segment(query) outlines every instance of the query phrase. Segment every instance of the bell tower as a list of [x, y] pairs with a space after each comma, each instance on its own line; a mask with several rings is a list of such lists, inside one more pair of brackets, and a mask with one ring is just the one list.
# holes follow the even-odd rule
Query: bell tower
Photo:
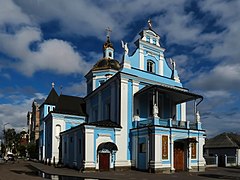
[[103, 58], [110, 59], [114, 59], [114, 49], [113, 45], [110, 40], [110, 33], [112, 32], [110, 28], [108, 28], [110, 27], [106, 28], [107, 34], [107, 39], [103, 46]]

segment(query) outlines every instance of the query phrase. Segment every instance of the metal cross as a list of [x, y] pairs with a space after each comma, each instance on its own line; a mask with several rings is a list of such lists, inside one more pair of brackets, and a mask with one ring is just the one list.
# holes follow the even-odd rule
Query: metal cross
[[110, 37], [110, 33], [113, 31], [108, 27], [105, 29], [107, 33], [107, 37]]

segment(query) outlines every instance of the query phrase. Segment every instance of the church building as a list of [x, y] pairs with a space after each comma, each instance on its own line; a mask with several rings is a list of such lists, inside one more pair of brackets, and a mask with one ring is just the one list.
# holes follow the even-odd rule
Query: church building
[[[135, 42], [136, 48], [132, 55], [129, 54], [128, 43], [121, 42], [124, 50], [124, 54], [121, 62], [114, 59], [114, 47], [111, 42], [109, 33], [103, 47], [103, 56], [90, 70], [86, 75], [87, 90], [87, 94], [84, 98], [86, 109], [86, 115], [84, 121], [79, 125], [69, 129], [60, 133], [60, 152], [59, 156], [60, 160], [63, 165], [83, 170], [83, 171], [96, 170], [104, 171], [122, 169], [134, 169], [152, 172], [198, 171], [203, 171], [205, 168], [205, 161], [203, 155], [203, 146], [205, 143], [205, 132], [202, 128], [198, 106], [204, 98], [202, 96], [191, 92], [182, 85], [176, 69], [176, 64], [174, 60], [165, 58], [164, 53], [165, 49], [160, 45], [160, 37], [152, 28], [151, 22], [149, 22], [148, 28], [141, 31], [139, 39]], [[187, 107], [193, 111], [191, 116], [187, 116]], [[192, 108], [185, 104], [191, 101]]]

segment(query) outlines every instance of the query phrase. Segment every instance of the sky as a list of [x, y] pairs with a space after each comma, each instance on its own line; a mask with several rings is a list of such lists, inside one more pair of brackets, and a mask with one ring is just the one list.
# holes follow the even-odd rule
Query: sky
[[240, 117], [240, 34], [240, 0], [198, 0], [194, 1], [184, 0], [106, 0], [90, 1], [70, 0], [0, 0], [0, 128], [14, 128], [18, 130], [27, 129], [27, 112], [31, 110], [31, 104], [35, 98], [46, 98], [51, 89], [51, 83], [54, 82], [56, 91], [67, 95], [86, 96], [86, 85], [84, 76], [90, 69], [102, 56], [102, 46], [106, 38], [106, 28], [111, 27], [111, 40], [115, 48], [115, 59], [120, 60], [123, 53], [121, 46], [121, 39], [129, 44], [130, 53], [135, 50], [134, 41], [139, 37], [138, 33], [147, 27], [147, 20], [151, 19], [153, 28], [161, 37], [160, 43], [162, 47], [166, 48], [165, 55], [166, 59], [171, 58], [175, 60], [180, 79], [184, 86], [192, 92], [204, 95], [204, 100], [199, 106], [203, 126], [208, 138], [223, 132], [233, 132], [240, 133], [240, 127], [239, 123]]

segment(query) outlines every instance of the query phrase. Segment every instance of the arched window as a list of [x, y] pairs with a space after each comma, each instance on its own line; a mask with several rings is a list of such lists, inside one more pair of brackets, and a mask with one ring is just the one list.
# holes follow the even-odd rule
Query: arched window
[[154, 73], [155, 71], [154, 69], [155, 67], [154, 68], [155, 64], [153, 61], [149, 60], [147, 62], [147, 71], [150, 72]]
[[112, 57], [112, 53], [110, 52], [109, 52], [109, 57], [113, 58]]
[[61, 130], [61, 125], [57, 124], [55, 128], [55, 136], [58, 137], [59, 137]]

